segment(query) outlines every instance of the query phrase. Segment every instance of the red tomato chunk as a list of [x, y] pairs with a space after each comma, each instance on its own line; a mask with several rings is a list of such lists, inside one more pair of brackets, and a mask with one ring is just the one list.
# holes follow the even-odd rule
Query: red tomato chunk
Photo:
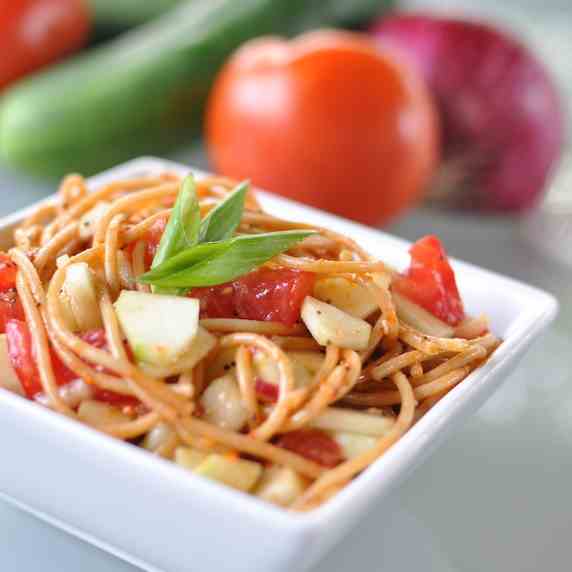
[[6, 253], [0, 253], [0, 333], [6, 332], [6, 324], [10, 319], [24, 320], [24, 313], [16, 291], [16, 286], [17, 266]]
[[[7, 344], [10, 361], [19, 379], [25, 394], [29, 399], [33, 399], [39, 394], [43, 392], [43, 388], [37, 366], [37, 360], [28, 326], [24, 321], [12, 319], [8, 321], [6, 326]], [[111, 391], [95, 388], [94, 399], [119, 407], [128, 406], [136, 406], [140, 404], [139, 400], [135, 397], [122, 395]], [[51, 349], [50, 354], [55, 380], [58, 386], [65, 386], [79, 377], [63, 363], [55, 351]], [[79, 336], [94, 348], [107, 349], [106, 333], [102, 328], [85, 332]]]
[[212, 287], [202, 288], [194, 288], [189, 292], [189, 296], [201, 300], [201, 318], [238, 318], [255, 320], [279, 322], [287, 325], [292, 325], [299, 321], [301, 308], [304, 298], [312, 293], [316, 276], [312, 273], [286, 269], [275, 270], [264, 268], [260, 268], [230, 283]]
[[[7, 344], [10, 361], [19, 379], [25, 394], [31, 400], [43, 390], [37, 365], [37, 358], [28, 326], [24, 321], [12, 319], [6, 323]], [[56, 382], [60, 386], [65, 385], [78, 377], [66, 367], [52, 349], [50, 353]]]
[[393, 290], [408, 298], [450, 325], [455, 326], [465, 317], [463, 305], [457, 286], [454, 272], [449, 262], [443, 245], [436, 236], [427, 236], [417, 241], [410, 249], [411, 264], [404, 274], [395, 277], [392, 284]]
[[277, 446], [282, 447], [300, 455], [321, 465], [327, 467], [334, 467], [344, 460], [342, 450], [336, 441], [326, 433], [317, 429], [304, 429], [290, 432], [280, 436], [277, 441]]
[[259, 378], [257, 378], [255, 382], [255, 391], [258, 397], [265, 401], [273, 403], [278, 401], [279, 395], [279, 389], [278, 385], [265, 381]]
[[6, 253], [0, 253], [0, 291], [4, 291], [15, 287], [16, 282], [17, 270], [17, 266]]

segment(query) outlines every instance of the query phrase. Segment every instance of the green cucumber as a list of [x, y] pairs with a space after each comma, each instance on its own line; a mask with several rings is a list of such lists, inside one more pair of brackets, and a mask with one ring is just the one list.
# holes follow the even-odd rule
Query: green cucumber
[[[91, 11], [93, 20], [96, 26], [101, 27], [117, 29], [125, 29], [143, 24], [162, 15], [182, 2], [183, 0], [88, 0], [88, 5]], [[194, 0], [184, 0], [190, 2]]]
[[232, 51], [245, 41], [259, 35], [271, 33], [290, 35], [313, 27], [332, 25], [371, 17], [389, 4], [387, 0], [194, 0], [185, 3], [152, 22], [128, 32], [114, 41], [96, 48], [74, 59], [24, 81], [8, 91], [0, 102], [0, 159], [13, 166], [42, 176], [62, 176], [65, 172], [78, 171], [88, 175], [139, 155], [163, 153], [198, 132], [207, 95], [218, 70]]

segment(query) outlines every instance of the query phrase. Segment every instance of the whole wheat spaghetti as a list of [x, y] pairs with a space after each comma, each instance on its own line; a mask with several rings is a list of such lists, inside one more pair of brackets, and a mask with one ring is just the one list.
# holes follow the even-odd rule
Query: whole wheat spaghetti
[[[0, 310], [7, 350], [23, 395], [119, 440], [126, 440], [202, 475], [298, 511], [318, 506], [373, 463], [442, 398], [488, 359], [500, 342], [488, 329], [486, 317], [465, 318], [456, 291], [445, 292], [443, 299], [430, 301], [421, 282], [411, 295], [406, 317], [394, 303], [393, 289], [415, 286], [414, 273], [401, 274], [371, 256], [351, 239], [331, 230], [285, 220], [264, 212], [252, 192], [246, 193], [238, 221], [228, 230], [223, 216], [199, 232], [179, 227], [178, 251], [173, 254], [167, 233], [181, 213], [179, 176], [169, 174], [118, 181], [90, 191], [84, 179], [76, 174], [65, 178], [54, 202], [41, 207], [14, 231], [14, 247], [0, 257]], [[180, 323], [175, 313], [166, 331], [161, 316], [151, 336], [173, 339], [179, 350], [133, 338], [119, 302], [128, 292], [151, 305], [169, 300], [198, 308], [196, 323]], [[213, 265], [238, 239], [284, 232], [315, 231], [223, 282], [212, 279]], [[196, 182], [197, 219], [202, 224], [239, 196], [233, 181], [214, 176]], [[245, 245], [224, 263], [231, 267], [252, 255]], [[441, 311], [452, 300], [456, 303], [454, 316]], [[164, 286], [177, 279], [177, 287]]]

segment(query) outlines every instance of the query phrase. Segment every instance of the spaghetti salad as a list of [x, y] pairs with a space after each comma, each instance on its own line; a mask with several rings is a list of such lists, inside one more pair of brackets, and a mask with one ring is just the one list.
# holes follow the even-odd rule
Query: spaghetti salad
[[14, 231], [14, 247], [0, 255], [0, 353], [7, 364], [0, 383], [47, 407], [116, 438], [129, 441], [199, 474], [293, 510], [307, 510], [324, 502], [377, 459], [429, 409], [486, 360], [501, 342], [491, 333], [485, 316], [466, 317], [452, 268], [437, 237], [425, 237], [412, 246], [410, 268], [400, 274], [369, 255], [350, 238], [326, 229], [276, 218], [262, 210], [248, 184], [215, 177], [197, 181], [165, 173], [159, 176], [116, 181], [88, 194], [83, 178], [74, 174], [63, 180], [55, 203], [40, 208]]

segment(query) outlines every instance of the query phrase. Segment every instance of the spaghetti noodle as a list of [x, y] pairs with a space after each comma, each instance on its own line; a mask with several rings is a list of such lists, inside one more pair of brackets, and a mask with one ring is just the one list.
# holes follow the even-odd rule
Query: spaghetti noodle
[[[136, 356], [118, 317], [115, 302], [124, 291], [137, 291], [153, 297], [155, 288], [138, 280], [148, 267], [180, 189], [179, 177], [168, 173], [160, 176], [118, 181], [89, 193], [85, 181], [77, 175], [66, 178], [54, 203], [40, 208], [14, 231], [14, 246], [6, 258], [17, 270], [12, 292], [19, 311], [4, 317], [9, 354], [26, 395], [65, 415], [116, 438], [131, 441], [192, 470], [293, 509], [304, 510], [319, 505], [377, 459], [426, 412], [487, 359], [500, 342], [489, 332], [484, 318], [446, 325], [438, 331], [454, 331], [458, 337], [438, 337], [434, 331], [421, 331], [415, 320], [404, 321], [394, 303], [391, 284], [396, 272], [369, 255], [351, 239], [330, 230], [284, 220], [263, 212], [254, 195], [248, 193], [237, 232], [241, 235], [310, 229], [318, 232], [266, 262], [259, 269], [226, 285], [167, 293], [200, 299], [200, 327], [212, 342], [209, 350], [197, 359], [185, 355], [169, 363], [151, 363]], [[212, 177], [197, 182], [197, 198], [202, 217], [228, 198], [234, 182]], [[364, 344], [342, 342], [337, 330], [324, 342], [321, 310], [344, 321], [370, 333]], [[71, 268], [80, 268], [93, 285], [92, 297], [73, 297], [68, 284]], [[81, 391], [72, 403], [63, 388], [79, 378]], [[303, 309], [309, 303], [317, 303], [313, 325]], [[332, 294], [316, 300], [318, 281]], [[304, 297], [299, 295], [300, 277], [306, 277]], [[428, 308], [411, 301], [422, 318]], [[265, 316], [257, 306], [273, 305]], [[272, 467], [272, 481], [264, 476]], [[320, 428], [327, 415], [327, 430]], [[290, 315], [279, 317], [285, 307]]]

